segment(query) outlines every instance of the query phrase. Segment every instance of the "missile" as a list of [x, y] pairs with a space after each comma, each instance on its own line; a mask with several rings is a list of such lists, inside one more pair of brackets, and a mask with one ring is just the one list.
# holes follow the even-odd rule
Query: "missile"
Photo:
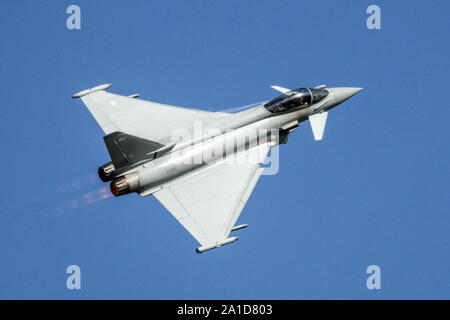
[[198, 247], [196, 250], [197, 253], [202, 253], [206, 251], [221, 247], [228, 244], [235, 242], [237, 239], [238, 241], [238, 237], [231, 237], [218, 242], [217, 242], [214, 244]]
[[231, 232], [242, 229], [248, 227], [248, 224], [240, 224], [242, 225], [234, 226], [231, 230]]

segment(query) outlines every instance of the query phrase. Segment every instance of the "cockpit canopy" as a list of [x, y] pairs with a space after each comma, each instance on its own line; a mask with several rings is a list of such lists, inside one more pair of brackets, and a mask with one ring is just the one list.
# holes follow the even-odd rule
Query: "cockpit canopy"
[[301, 109], [309, 106], [320, 101], [328, 95], [328, 91], [323, 89], [304, 88], [300, 88], [295, 90], [292, 90], [266, 103], [264, 106], [267, 110], [274, 113], [277, 112], [282, 112], [290, 109], [297, 108]]

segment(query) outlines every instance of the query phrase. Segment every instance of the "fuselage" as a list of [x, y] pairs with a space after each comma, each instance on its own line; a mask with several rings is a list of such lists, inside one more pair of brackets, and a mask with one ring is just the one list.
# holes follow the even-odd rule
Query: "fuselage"
[[172, 136], [162, 139], [160, 143], [174, 146], [170, 151], [163, 155], [129, 170], [113, 183], [116, 187], [125, 186], [126, 193], [137, 192], [145, 196], [153, 193], [175, 180], [194, 174], [251, 148], [255, 148], [262, 143], [270, 143], [270, 147], [280, 143], [280, 138], [287, 134], [312, 115], [329, 110], [356, 93], [343, 92], [342, 88], [328, 88], [330, 89], [315, 90], [321, 95], [319, 101], [314, 101], [315, 95], [311, 95], [309, 104], [299, 90], [293, 91], [291, 98], [285, 94], [269, 102], [263, 103], [255, 107], [233, 114], [210, 123], [193, 123], [192, 128], [175, 130]]

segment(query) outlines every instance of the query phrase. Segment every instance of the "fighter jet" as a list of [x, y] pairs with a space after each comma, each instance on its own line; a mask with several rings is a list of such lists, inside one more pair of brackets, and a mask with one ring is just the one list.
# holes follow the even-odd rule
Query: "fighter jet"
[[245, 228], [247, 224], [235, 225], [238, 218], [264, 169], [263, 164], [271, 148], [286, 143], [291, 132], [297, 129], [300, 123], [309, 120], [315, 140], [322, 140], [329, 110], [335, 107], [359, 92], [363, 88], [349, 87], [327, 88], [324, 84], [313, 88], [301, 88], [292, 90], [277, 86], [271, 86], [282, 94], [274, 99], [235, 113], [206, 111], [163, 104], [140, 99], [138, 94], [127, 96], [106, 92], [111, 84], [104, 84], [74, 94], [72, 98], [80, 98], [106, 134], [103, 138], [111, 160], [98, 169], [99, 178], [104, 182], [110, 182], [110, 190], [115, 197], [135, 192], [142, 196], [154, 195], [163, 205], [200, 244], [195, 252], [200, 253], [235, 242], [239, 237], [229, 235], [234, 231]]

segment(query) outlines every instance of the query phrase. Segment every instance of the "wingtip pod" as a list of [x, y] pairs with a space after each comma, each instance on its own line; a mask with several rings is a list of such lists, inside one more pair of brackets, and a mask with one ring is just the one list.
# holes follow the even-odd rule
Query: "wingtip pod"
[[231, 232], [246, 228], [248, 227], [248, 224], [242, 224], [240, 225], [234, 226], [231, 230]]
[[105, 90], [111, 87], [113, 85], [111, 84], [104, 84], [91, 88], [75, 93], [72, 97], [73, 98], [80, 98], [96, 91]]
[[200, 253], [224, 246], [225, 245], [235, 242], [237, 239], [238, 241], [238, 237], [231, 237], [210, 245], [203, 246], [196, 248], [196, 252], [200, 254]]

